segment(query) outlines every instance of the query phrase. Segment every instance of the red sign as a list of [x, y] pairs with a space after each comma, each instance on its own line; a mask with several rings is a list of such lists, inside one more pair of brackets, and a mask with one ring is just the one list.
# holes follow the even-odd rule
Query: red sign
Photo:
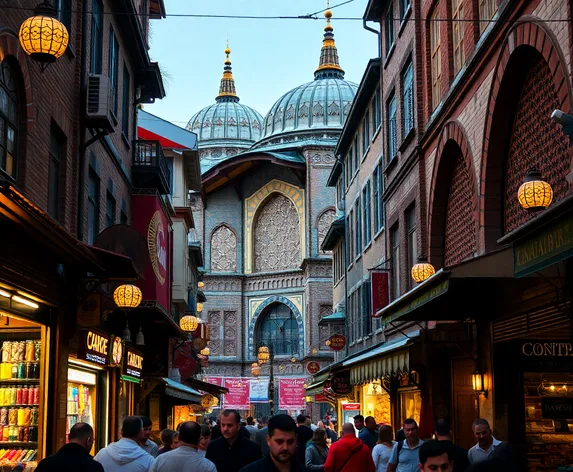
[[250, 409], [250, 399], [249, 395], [250, 391], [250, 379], [246, 378], [224, 378], [224, 387], [228, 389], [230, 392], [224, 395], [223, 408], [228, 409], [246, 410]]
[[335, 351], [339, 351], [341, 350], [345, 347], [346, 341], [345, 336], [341, 334], [334, 334], [336, 335], [332, 335], [329, 339], [329, 348]]
[[174, 367], [178, 368], [182, 379], [186, 379], [190, 378], [197, 373], [198, 369], [198, 362], [192, 354], [193, 350], [192, 343], [191, 341], [187, 341], [181, 346], [177, 350], [175, 354]]
[[281, 378], [279, 381], [279, 409], [284, 410], [301, 410], [305, 408], [305, 390], [304, 388], [305, 378]]
[[314, 397], [315, 404], [316, 403], [328, 403], [328, 400], [324, 395], [320, 394], [316, 394]]
[[377, 312], [389, 304], [389, 275], [388, 271], [371, 271], [371, 296], [372, 316], [376, 316]]
[[347, 404], [342, 404], [342, 410], [345, 411], [360, 411], [361, 404], [359, 403], [345, 403]]
[[216, 385], [220, 387], [223, 386], [223, 377], [203, 377], [203, 382], [210, 383], [208, 384]]
[[314, 361], [310, 362], [309, 362], [307, 366], [307, 371], [311, 374], [315, 374], [320, 370], [320, 366], [318, 362]]
[[171, 313], [171, 275], [172, 271], [171, 262], [171, 228], [162, 206], [161, 201], [157, 195], [132, 195], [132, 204], [133, 226], [144, 238], [147, 243], [147, 258], [142, 279], [137, 282], [142, 291], [144, 300], [155, 300]]

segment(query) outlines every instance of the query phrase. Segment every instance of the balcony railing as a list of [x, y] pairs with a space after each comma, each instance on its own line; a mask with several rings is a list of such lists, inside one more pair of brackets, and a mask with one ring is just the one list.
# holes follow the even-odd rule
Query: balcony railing
[[132, 171], [133, 183], [136, 188], [155, 188], [162, 194], [169, 194], [171, 178], [168, 164], [159, 141], [145, 140], [135, 140], [133, 148], [133, 160]]

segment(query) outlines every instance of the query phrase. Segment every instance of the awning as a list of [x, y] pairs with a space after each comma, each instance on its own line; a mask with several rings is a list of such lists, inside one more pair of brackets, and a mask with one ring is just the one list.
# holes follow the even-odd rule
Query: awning
[[318, 323], [319, 325], [323, 325], [331, 323], [343, 323], [346, 319], [346, 317], [344, 313], [340, 311], [324, 316], [320, 319]]
[[199, 241], [188, 241], [189, 256], [195, 260], [195, 265], [198, 267], [203, 267], [204, 264], [203, 255], [201, 244]]
[[314, 378], [314, 382], [306, 388], [306, 395], [314, 395], [323, 393], [324, 385], [325, 382], [328, 378], [331, 372], [327, 371], [319, 375]]
[[328, 229], [324, 239], [321, 245], [321, 250], [326, 251], [333, 250], [339, 240], [344, 237], [345, 223], [345, 219], [343, 214], [336, 219], [332, 222]]
[[165, 387], [165, 393], [170, 396], [176, 399], [183, 400], [194, 403], [201, 403], [202, 394], [196, 390], [183, 384], [168, 378], [161, 378], [160, 380], [164, 383]]
[[187, 386], [193, 388], [197, 390], [203, 391], [216, 396], [228, 393], [228, 389], [224, 387], [212, 384], [193, 378], [181, 380]]
[[[409, 372], [409, 347], [412, 343], [411, 339], [406, 338], [401, 340], [389, 343], [385, 342], [378, 346], [371, 349], [367, 352], [344, 362], [343, 366], [351, 366], [350, 375], [350, 381], [354, 385], [372, 381], [387, 376], [395, 375], [401, 373]], [[410, 336], [418, 336], [419, 331]]]
[[139, 275], [133, 264], [132, 260], [130, 257], [90, 245], [85, 246], [99, 259], [109, 275], [105, 279], [112, 280], [123, 280], [121, 281], [135, 280], [139, 279]]

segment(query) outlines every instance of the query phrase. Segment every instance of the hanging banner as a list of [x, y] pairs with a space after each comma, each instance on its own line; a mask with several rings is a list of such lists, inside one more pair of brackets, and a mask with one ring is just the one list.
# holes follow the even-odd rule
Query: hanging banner
[[281, 378], [279, 381], [279, 409], [284, 410], [301, 410], [305, 408], [305, 390], [304, 388], [305, 378]]
[[204, 376], [202, 380], [207, 383], [221, 387], [223, 386], [223, 377], [218, 377]]
[[251, 403], [264, 403], [268, 402], [268, 394], [269, 380], [267, 379], [255, 378], [257, 379], [250, 379], [250, 391], [249, 398]]
[[376, 316], [377, 312], [389, 304], [389, 275], [388, 271], [371, 271], [371, 303], [372, 311], [371, 316]]
[[226, 409], [248, 410], [250, 407], [249, 392], [250, 394], [250, 379], [246, 378], [224, 378], [224, 386], [230, 392], [224, 395], [223, 406]]

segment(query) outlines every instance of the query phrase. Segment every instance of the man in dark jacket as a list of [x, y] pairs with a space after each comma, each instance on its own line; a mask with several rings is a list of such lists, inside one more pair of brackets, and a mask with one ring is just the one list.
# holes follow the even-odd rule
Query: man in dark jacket
[[224, 410], [221, 414], [220, 422], [222, 437], [210, 442], [205, 457], [214, 463], [218, 472], [238, 472], [241, 468], [254, 462], [262, 457], [261, 449], [256, 443], [244, 437], [241, 433], [241, 418], [239, 414], [236, 410]]
[[296, 455], [297, 461], [304, 465], [305, 461], [305, 455], [307, 442], [311, 440], [313, 436], [313, 432], [311, 428], [306, 425], [307, 420], [307, 416], [301, 414], [297, 416], [296, 441]]
[[263, 456], [269, 455], [269, 447], [267, 442], [268, 430], [268, 417], [263, 417], [260, 422], [262, 427], [256, 434], [255, 442], [258, 444], [261, 449]]
[[345, 423], [342, 428], [342, 437], [335, 443], [331, 445], [324, 467], [324, 472], [375, 472], [375, 466], [372, 457], [372, 453], [368, 446], [361, 441], [356, 435], [354, 426], [350, 423]]
[[290, 472], [307, 472], [307, 470], [296, 458], [295, 453], [297, 445], [296, 435], [297, 427], [294, 421], [290, 416], [283, 414], [273, 416], [269, 421], [268, 426], [268, 437], [269, 455], [241, 469], [240, 472], [275, 472], [288, 470]]
[[453, 443], [451, 436], [451, 431], [448, 422], [444, 419], [438, 419], [435, 424], [435, 435], [438, 441], [442, 441], [447, 444], [450, 449], [449, 457], [453, 462], [453, 472], [462, 472], [466, 471], [470, 464], [468, 459], [467, 450]]
[[57, 453], [42, 460], [37, 466], [36, 471], [43, 472], [76, 472], [80, 470], [83, 472], [104, 472], [103, 466], [95, 460], [89, 453], [94, 443], [93, 429], [88, 423], [76, 423], [71, 429], [68, 437], [69, 443], [60, 448]]
[[359, 434], [359, 438], [372, 450], [376, 444], [378, 439], [378, 434], [376, 428], [376, 422], [374, 417], [370, 416], [365, 418], [364, 427]]

